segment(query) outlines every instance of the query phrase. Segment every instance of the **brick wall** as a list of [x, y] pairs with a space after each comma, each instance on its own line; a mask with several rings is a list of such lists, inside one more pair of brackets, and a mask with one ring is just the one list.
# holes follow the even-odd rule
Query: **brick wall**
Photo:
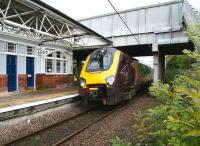
[[37, 74], [36, 77], [36, 89], [38, 90], [52, 88], [60, 88], [65, 87], [71, 83], [73, 83], [73, 76], [72, 74], [66, 75], [51, 74], [47, 75], [49, 74]]
[[7, 90], [7, 75], [0, 75], [0, 92], [8, 91]]
[[18, 83], [19, 91], [24, 91], [27, 87], [27, 78], [26, 74], [22, 74], [18, 75]]

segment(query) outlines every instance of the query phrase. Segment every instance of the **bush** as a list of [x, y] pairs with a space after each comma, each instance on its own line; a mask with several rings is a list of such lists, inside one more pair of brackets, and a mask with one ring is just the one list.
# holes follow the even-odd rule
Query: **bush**
[[187, 70], [191, 69], [192, 66], [190, 66], [194, 63], [194, 59], [191, 58], [186, 55], [179, 55], [177, 56], [167, 56], [166, 59], [167, 60], [165, 81], [169, 84], [171, 84], [171, 80], [172, 81], [177, 77], [179, 76], [177, 75], [184, 74]]
[[150, 109], [145, 113], [140, 113], [136, 115], [136, 120], [137, 122], [134, 127], [138, 134], [138, 141], [137, 145], [168, 146], [198, 146], [200, 143], [200, 36], [200, 24], [195, 28], [190, 28], [186, 31], [188, 35], [194, 43], [196, 47], [196, 51], [192, 52], [185, 50], [184, 49], [184, 53], [193, 60], [194, 58], [195, 62], [191, 68], [185, 75], [181, 75], [172, 81], [172, 86], [158, 82], [153, 84], [149, 89], [151, 95], [158, 99], [161, 103], [161, 105], [152, 109]]
[[189, 56], [195, 59], [196, 63], [193, 65], [193, 69], [186, 74], [188, 75], [183, 75], [178, 77], [173, 83], [171, 87], [167, 84], [164, 84], [160, 82], [155, 83], [149, 88], [150, 94], [154, 96], [158, 100], [161, 102], [161, 105], [152, 109], [149, 109], [146, 113], [142, 114], [137, 114], [136, 118], [137, 122], [134, 127], [138, 134], [138, 145], [151, 145], [156, 146], [156, 145], [160, 146], [164, 145], [181, 146], [196, 146], [200, 144], [200, 53], [196, 52], [190, 52], [185, 50], [184, 52]]
[[112, 145], [113, 146], [129, 146], [132, 144], [125, 141], [126, 140], [121, 140], [117, 135], [114, 140], [113, 138], [111, 141]]

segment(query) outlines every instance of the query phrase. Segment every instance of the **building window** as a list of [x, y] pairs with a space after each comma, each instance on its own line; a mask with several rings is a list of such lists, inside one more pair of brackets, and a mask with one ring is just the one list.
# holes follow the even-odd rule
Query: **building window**
[[61, 52], [54, 52], [52, 53], [47, 55], [45, 63], [46, 73], [67, 73], [68, 61], [65, 53]]
[[27, 54], [29, 55], [33, 55], [33, 47], [29, 46], [27, 46]]
[[16, 45], [17, 44], [9, 43], [8, 44], [7, 52], [12, 53], [16, 53]]
[[53, 71], [53, 60], [51, 59], [46, 59], [46, 64], [45, 62], [46, 66], [45, 69], [46, 67], [46, 73], [52, 73]]
[[61, 53], [60, 52], [56, 52], [56, 58], [60, 58], [61, 57]]
[[66, 73], [67, 71], [67, 67], [66, 66], [67, 62], [65, 60], [63, 63], [63, 73]]
[[61, 73], [61, 64], [60, 60], [57, 60], [56, 63], [56, 71], [57, 73]]
[[52, 52], [51, 54], [48, 54], [47, 57], [53, 57], [53, 56]]

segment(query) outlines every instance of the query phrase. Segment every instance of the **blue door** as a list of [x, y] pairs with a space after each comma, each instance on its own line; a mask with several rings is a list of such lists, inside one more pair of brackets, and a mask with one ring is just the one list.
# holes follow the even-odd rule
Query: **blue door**
[[7, 55], [7, 80], [8, 92], [16, 91], [16, 81], [17, 77], [16, 62], [16, 56], [11, 55]]
[[27, 57], [26, 62], [26, 67], [27, 81], [27, 87], [34, 87], [34, 58], [30, 57]]

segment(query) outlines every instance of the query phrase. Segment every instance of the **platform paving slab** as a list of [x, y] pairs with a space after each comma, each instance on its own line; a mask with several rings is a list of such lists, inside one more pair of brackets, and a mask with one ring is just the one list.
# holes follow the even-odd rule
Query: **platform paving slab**
[[59, 97], [61, 97], [69, 95], [78, 94], [78, 88], [77, 86], [73, 86], [71, 87], [70, 87], [62, 89], [57, 89], [39, 90], [31, 90], [20, 92], [7, 93], [1, 94], [0, 92], [0, 109], [3, 108], [12, 107], [18, 105], [26, 104], [34, 102], [42, 101], [44, 100], [53, 99]]

